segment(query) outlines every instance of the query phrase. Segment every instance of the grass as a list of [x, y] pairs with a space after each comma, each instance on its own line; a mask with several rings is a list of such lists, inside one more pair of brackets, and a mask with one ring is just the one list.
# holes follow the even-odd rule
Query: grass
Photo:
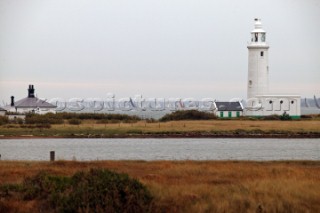
[[148, 123], [144, 121], [140, 121], [135, 123], [118, 123], [98, 124], [93, 120], [83, 120], [81, 124], [77, 125], [65, 124], [59, 124], [51, 125], [51, 128], [22, 128], [17, 124], [13, 124], [0, 126], [0, 135], [9, 136], [15, 136], [30, 135], [48, 137], [77, 137], [95, 135], [99, 137], [113, 137], [133, 135], [154, 134], [183, 134], [188, 132], [203, 133], [215, 133], [236, 134], [241, 133], [245, 134], [261, 132], [267, 134], [292, 134], [297, 133], [308, 134], [313, 133], [320, 134], [320, 120], [281, 121], [246, 120], [217, 120], [195, 121], [178, 121], [162, 122]]
[[[12, 183], [21, 183], [25, 177], [30, 177], [41, 171], [45, 171], [51, 174], [71, 176], [78, 171], [88, 171], [92, 168], [102, 168], [127, 174], [145, 184], [154, 198], [154, 202], [152, 212], [320, 212], [320, 162], [314, 161], [264, 162], [226, 161], [155, 161], [151, 162], [139, 161], [103, 161], [91, 162], [59, 161], [51, 163], [47, 162], [16, 162], [0, 161], [0, 185]], [[9, 197], [5, 205], [14, 212], [32, 212], [37, 204], [37, 201], [26, 201]]]
[[0, 191], [4, 193], [6, 204], [0, 204], [0, 211], [16, 211], [9, 207], [8, 203], [13, 200], [20, 201], [34, 201], [36, 204], [31, 211], [36, 212], [41, 212], [45, 209], [46, 212], [95, 212], [99, 213], [110, 212], [149, 212], [153, 199], [150, 193], [145, 186], [135, 179], [131, 178], [126, 174], [117, 173], [104, 169], [92, 169], [87, 172], [80, 171], [76, 173], [71, 177], [49, 174], [43, 171], [31, 177], [25, 178], [23, 182], [19, 184], [5, 184], [0, 187]]

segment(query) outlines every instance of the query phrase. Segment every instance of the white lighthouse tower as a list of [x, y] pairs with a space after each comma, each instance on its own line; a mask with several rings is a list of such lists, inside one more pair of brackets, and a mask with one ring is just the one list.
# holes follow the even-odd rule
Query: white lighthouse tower
[[253, 98], [258, 95], [266, 95], [269, 91], [269, 78], [268, 55], [268, 51], [269, 47], [266, 41], [266, 32], [262, 28], [261, 20], [257, 18], [255, 20], [254, 29], [251, 33], [251, 42], [247, 45], [248, 51], [248, 71], [247, 94], [247, 98], [249, 99]]
[[282, 115], [286, 114], [293, 118], [300, 118], [301, 112], [300, 107], [300, 103], [301, 99], [300, 95], [295, 95], [279, 94], [275, 95], [269, 93], [269, 77], [268, 54], [269, 45], [266, 42], [266, 32], [262, 28], [261, 20], [257, 18], [255, 20], [254, 29], [251, 33], [251, 42], [247, 45], [248, 51], [248, 71], [247, 94], [247, 101], [245, 110], [243, 115], [250, 116], [257, 116], [257, 117], [273, 115]]

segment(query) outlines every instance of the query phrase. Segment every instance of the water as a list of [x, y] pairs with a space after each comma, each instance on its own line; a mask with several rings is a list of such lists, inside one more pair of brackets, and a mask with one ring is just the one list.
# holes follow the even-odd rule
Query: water
[[98, 160], [256, 160], [260, 161], [271, 160], [320, 160], [320, 139], [228, 139], [196, 139], [191, 139], [0, 139], [0, 152], [2, 160], [49, 160], [49, 151], [55, 151], [56, 155], [56, 159], [65, 160], [79, 160], [83, 161]]

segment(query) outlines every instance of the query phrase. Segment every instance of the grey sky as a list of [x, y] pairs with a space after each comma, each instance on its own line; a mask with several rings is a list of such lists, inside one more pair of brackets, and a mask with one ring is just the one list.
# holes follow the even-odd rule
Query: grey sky
[[267, 40], [270, 45], [269, 56], [271, 93], [296, 93], [305, 96], [320, 95], [320, 0], [270, 0], [266, 1], [252, 0], [225, 0], [221, 1], [203, 0], [48, 0], [0, 0], [0, 101], [9, 102], [10, 95], [15, 95], [18, 99], [26, 96], [28, 84], [34, 84], [39, 97], [46, 98], [61, 97], [65, 98], [80, 97], [105, 97], [108, 92], [112, 92], [118, 97], [131, 96], [138, 94], [148, 97], [192, 97], [197, 98], [208, 97], [227, 100], [235, 97], [246, 98], [247, 67], [247, 43], [250, 39], [250, 32], [253, 28], [253, 18], [260, 17], [267, 34]]

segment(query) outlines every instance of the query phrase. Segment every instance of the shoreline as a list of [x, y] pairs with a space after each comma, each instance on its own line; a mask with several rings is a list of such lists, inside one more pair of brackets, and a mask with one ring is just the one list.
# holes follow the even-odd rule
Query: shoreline
[[112, 135], [95, 135], [77, 134], [61, 136], [55, 136], [53, 135], [49, 136], [27, 135], [21, 135], [3, 136], [5, 135], [0, 136], [0, 140], [3, 139], [77, 139], [81, 139], [88, 138], [94, 139], [101, 138], [108, 139], [117, 138], [115, 139], [135, 138], [139, 139], [152, 138], [158, 139], [165, 138], [271, 138], [280, 139], [293, 138], [291, 139], [298, 138], [316, 138], [314, 139], [320, 138], [320, 133], [293, 133], [275, 134], [269, 133], [271, 134], [229, 134], [225, 133], [219, 134], [220, 133], [215, 134], [207, 133], [198, 133], [188, 132], [190, 133], [174, 134], [134, 134]]

